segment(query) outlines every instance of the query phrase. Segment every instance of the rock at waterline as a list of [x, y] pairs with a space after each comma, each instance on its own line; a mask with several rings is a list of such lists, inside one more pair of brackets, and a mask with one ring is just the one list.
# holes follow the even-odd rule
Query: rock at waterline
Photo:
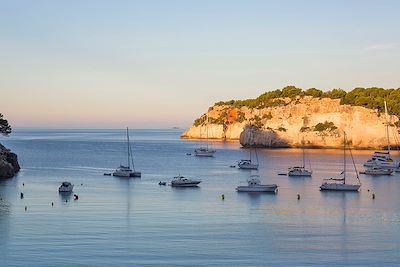
[[20, 167], [17, 159], [17, 155], [2, 145], [0, 143], [0, 178], [10, 178], [16, 175], [16, 174], [20, 169]]

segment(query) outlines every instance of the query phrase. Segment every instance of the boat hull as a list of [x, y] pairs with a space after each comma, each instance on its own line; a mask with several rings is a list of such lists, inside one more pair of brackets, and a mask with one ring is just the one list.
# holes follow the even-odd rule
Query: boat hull
[[320, 190], [325, 191], [351, 191], [358, 192], [358, 189], [359, 191], [361, 185], [349, 184], [330, 183], [325, 183], [320, 186]]
[[200, 157], [214, 157], [215, 151], [195, 151], [195, 156]]
[[365, 169], [364, 174], [369, 175], [375, 176], [386, 175], [392, 175], [394, 172], [394, 170], [388, 169], [384, 169], [377, 171], [366, 170]]
[[200, 183], [200, 181], [195, 181], [197, 182], [185, 183], [171, 183], [171, 186], [174, 187], [198, 187], [198, 186]]
[[236, 189], [237, 192], [265, 192], [276, 193], [278, 189], [277, 185], [265, 185], [261, 186], [238, 186]]
[[239, 162], [238, 167], [241, 169], [255, 170], [258, 169], [259, 165], [257, 164], [240, 164]]
[[141, 177], [141, 172], [125, 172], [115, 171], [112, 175], [116, 177], [127, 177], [125, 178], [134, 177]]
[[312, 172], [306, 171], [301, 172], [295, 171], [289, 171], [287, 175], [289, 176], [302, 177], [310, 177], [312, 176]]

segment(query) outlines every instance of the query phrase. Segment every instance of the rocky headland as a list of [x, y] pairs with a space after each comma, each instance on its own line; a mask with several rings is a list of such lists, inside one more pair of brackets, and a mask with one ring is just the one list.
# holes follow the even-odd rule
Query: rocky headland
[[0, 143], [0, 178], [10, 178], [16, 175], [20, 169], [20, 167], [17, 159], [17, 155], [2, 145]]
[[[385, 116], [381, 109], [376, 109], [350, 104], [343, 104], [344, 97], [332, 98], [320, 96], [304, 95], [305, 94], [287, 97], [268, 98], [268, 103], [253, 100], [220, 102], [209, 108], [207, 112], [197, 119], [191, 127], [182, 134], [182, 138], [202, 139], [208, 137], [212, 139], [237, 140], [245, 147], [251, 146], [266, 147], [298, 147], [302, 145], [303, 139], [306, 146], [324, 148], [337, 148], [343, 145], [343, 131], [345, 131], [349, 142], [352, 147], [361, 149], [374, 148], [379, 149], [387, 146], [386, 131], [386, 123], [388, 122], [392, 145], [397, 145], [398, 131], [396, 126], [399, 122], [399, 118], [394, 115]], [[209, 122], [206, 124], [207, 116]]]

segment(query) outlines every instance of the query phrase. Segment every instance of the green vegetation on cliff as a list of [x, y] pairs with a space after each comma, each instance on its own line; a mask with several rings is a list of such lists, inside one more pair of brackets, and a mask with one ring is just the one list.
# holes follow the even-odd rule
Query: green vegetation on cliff
[[258, 109], [277, 106], [282, 106], [288, 104], [281, 98], [289, 98], [293, 100], [299, 97], [308, 96], [319, 98], [341, 99], [341, 104], [346, 104], [356, 106], [361, 106], [372, 109], [376, 109], [380, 112], [384, 112], [384, 100], [386, 100], [388, 106], [388, 110], [390, 114], [400, 117], [400, 88], [394, 89], [387, 89], [375, 87], [367, 88], [356, 88], [349, 92], [347, 92], [341, 89], [334, 89], [330, 91], [324, 92], [321, 90], [315, 88], [311, 88], [306, 90], [292, 86], [286, 86], [283, 89], [266, 92], [254, 99], [222, 101], [215, 103], [215, 105], [230, 105], [237, 108], [243, 107], [254, 108]]

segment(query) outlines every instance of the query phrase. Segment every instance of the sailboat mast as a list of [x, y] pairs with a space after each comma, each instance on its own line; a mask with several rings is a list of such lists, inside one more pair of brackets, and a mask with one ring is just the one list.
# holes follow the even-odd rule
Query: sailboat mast
[[302, 139], [302, 152], [303, 156], [302, 154], [303, 158], [303, 166], [301, 167], [305, 168], [305, 155], [304, 140], [304, 136]]
[[344, 155], [344, 159], [343, 163], [344, 161], [343, 177], [343, 182], [345, 185], [346, 181], [346, 134], [344, 131], [344, 142], [343, 147]]
[[390, 155], [390, 149], [391, 149], [390, 145], [389, 130], [389, 122], [388, 117], [387, 106], [386, 101], [384, 101], [385, 113], [386, 121], [385, 126], [386, 124], [386, 129], [387, 145], [387, 149]]
[[209, 121], [208, 112], [207, 112], [206, 127], [206, 147], [208, 152], [209, 147], [208, 142], [208, 137], [209, 139], [208, 134], [208, 125]]
[[128, 154], [127, 152], [128, 158], [127, 157], [128, 164], [128, 168], [130, 168], [130, 147], [129, 132], [128, 127], [126, 128], [127, 138], [127, 150]]

